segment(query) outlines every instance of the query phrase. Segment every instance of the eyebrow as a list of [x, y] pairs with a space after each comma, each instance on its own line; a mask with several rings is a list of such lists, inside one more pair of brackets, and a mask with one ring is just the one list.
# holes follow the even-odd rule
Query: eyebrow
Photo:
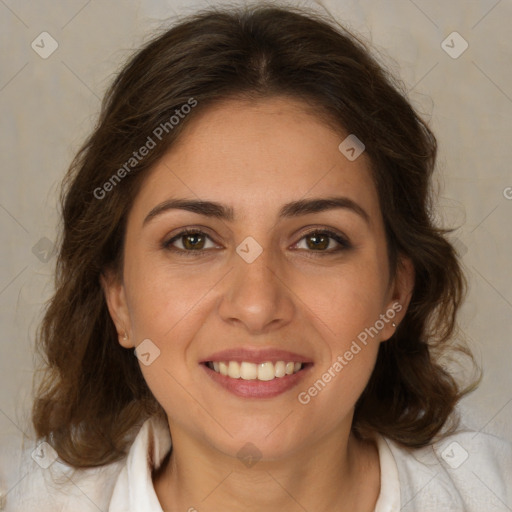
[[[366, 223], [370, 224], [370, 218], [367, 212], [357, 203], [351, 199], [346, 197], [336, 196], [337, 197], [319, 198], [293, 201], [284, 205], [280, 210], [278, 216], [280, 218], [291, 218], [309, 214], [317, 213], [339, 208], [351, 211], [359, 215]], [[143, 221], [143, 227], [156, 217], [170, 210], [183, 210], [231, 222], [235, 219], [234, 211], [231, 207], [216, 202], [187, 199], [169, 199], [159, 204], [152, 209]]]

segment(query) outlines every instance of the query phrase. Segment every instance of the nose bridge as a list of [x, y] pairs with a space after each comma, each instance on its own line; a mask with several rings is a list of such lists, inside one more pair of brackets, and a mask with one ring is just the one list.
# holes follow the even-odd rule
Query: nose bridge
[[276, 270], [273, 266], [275, 263], [275, 258], [270, 249], [261, 250], [261, 252], [253, 254], [251, 259], [247, 259], [241, 254], [243, 250], [246, 250], [249, 245], [249, 255], [254, 249], [250, 247], [250, 242], [244, 246], [241, 243], [237, 250], [237, 256], [233, 258], [235, 263], [234, 274], [239, 279], [238, 286], [240, 291], [244, 291], [239, 287], [246, 282], [251, 282], [254, 290], [265, 293], [272, 293], [271, 289], [274, 285]]
[[262, 248], [258, 249], [251, 240], [240, 243], [237, 249], [237, 253], [233, 255], [233, 263], [234, 267], [229, 277], [219, 310], [220, 315], [225, 321], [242, 323], [249, 331], [258, 331], [263, 330], [271, 324], [285, 324], [290, 320], [293, 314], [293, 305], [289, 291], [279, 277], [279, 270], [276, 266], [277, 260], [273, 252]]

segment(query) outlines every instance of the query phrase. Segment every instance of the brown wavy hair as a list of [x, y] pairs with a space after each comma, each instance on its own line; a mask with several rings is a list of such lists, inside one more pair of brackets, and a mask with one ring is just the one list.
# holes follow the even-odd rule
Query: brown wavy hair
[[[242, 8], [210, 8], [194, 13], [152, 39], [130, 59], [112, 83], [103, 100], [97, 126], [75, 158], [62, 184], [60, 204], [63, 219], [55, 277], [55, 293], [48, 303], [37, 336], [37, 347], [44, 357], [43, 377], [38, 380], [32, 416], [37, 436], [50, 441], [62, 460], [77, 468], [102, 465], [123, 457], [137, 429], [150, 415], [164, 413], [145, 382], [133, 351], [122, 348], [107, 307], [99, 276], [108, 268], [122, 273], [123, 247], [126, 219], [146, 173], [176, 143], [183, 129], [211, 104], [230, 98], [255, 100], [278, 96], [299, 99], [326, 123], [342, 133], [354, 133], [366, 146], [383, 216], [392, 278], [403, 254], [414, 264], [415, 282], [409, 308], [392, 338], [380, 346], [375, 369], [355, 408], [353, 430], [361, 439], [378, 432], [408, 447], [425, 446], [448, 425], [458, 399], [475, 386], [461, 387], [444, 364], [445, 355], [461, 350], [475, 363], [464, 342], [456, 342], [456, 314], [468, 286], [446, 229], [434, 225], [432, 184], [437, 148], [435, 136], [407, 101], [404, 87], [381, 66], [365, 43], [328, 17], [309, 10], [261, 5]], [[161, 139], [152, 151], [105, 191], [105, 185], [154, 131], [192, 98], [198, 103], [192, 111]]]

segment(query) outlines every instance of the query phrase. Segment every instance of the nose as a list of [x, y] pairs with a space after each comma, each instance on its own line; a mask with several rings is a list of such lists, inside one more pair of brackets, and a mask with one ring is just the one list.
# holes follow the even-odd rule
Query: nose
[[228, 275], [224, 284], [225, 288], [218, 310], [220, 316], [226, 322], [243, 326], [250, 334], [264, 333], [283, 327], [291, 321], [295, 312], [293, 293], [286, 281], [285, 275], [277, 269], [270, 256], [269, 252], [265, 250], [253, 261], [249, 264], [236, 254], [233, 256], [234, 267]]

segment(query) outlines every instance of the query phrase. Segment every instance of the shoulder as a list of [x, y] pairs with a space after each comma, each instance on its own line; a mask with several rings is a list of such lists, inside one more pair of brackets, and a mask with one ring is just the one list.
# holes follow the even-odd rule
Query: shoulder
[[504, 511], [512, 509], [512, 442], [485, 433], [469, 431], [460, 431], [421, 449], [408, 449], [386, 438], [387, 443], [396, 462], [400, 484], [401, 505], [403, 512], [414, 512], [422, 510], [480, 512], [484, 510]]
[[14, 486], [9, 489], [5, 497], [4, 512], [27, 512], [35, 510], [39, 512], [52, 512], [72, 510], [76, 512], [89, 512], [101, 510], [108, 510], [110, 500], [116, 480], [125, 464], [125, 459], [101, 467], [77, 470], [57, 460], [52, 460], [53, 455], [49, 449], [45, 454], [45, 446], [39, 443], [24, 450], [21, 456], [21, 463], [17, 470], [17, 477]]
[[[133, 441], [128, 454], [117, 462], [95, 468], [83, 469], [75, 469], [60, 461], [52, 447], [44, 442], [30, 442], [27, 447], [21, 450], [21, 458], [16, 477], [7, 494], [3, 511], [8, 512], [26, 512], [35, 510], [42, 512], [72, 511], [77, 512], [94, 512], [110, 510], [126, 510], [133, 505], [132, 501], [134, 497], [142, 501], [150, 499], [155, 504], [156, 496], [152, 490], [151, 477], [152, 468], [160, 463], [171, 446], [170, 436], [166, 421], [158, 417], [151, 417], [143, 423]], [[139, 510], [152, 510], [157, 508], [143, 507]]]

